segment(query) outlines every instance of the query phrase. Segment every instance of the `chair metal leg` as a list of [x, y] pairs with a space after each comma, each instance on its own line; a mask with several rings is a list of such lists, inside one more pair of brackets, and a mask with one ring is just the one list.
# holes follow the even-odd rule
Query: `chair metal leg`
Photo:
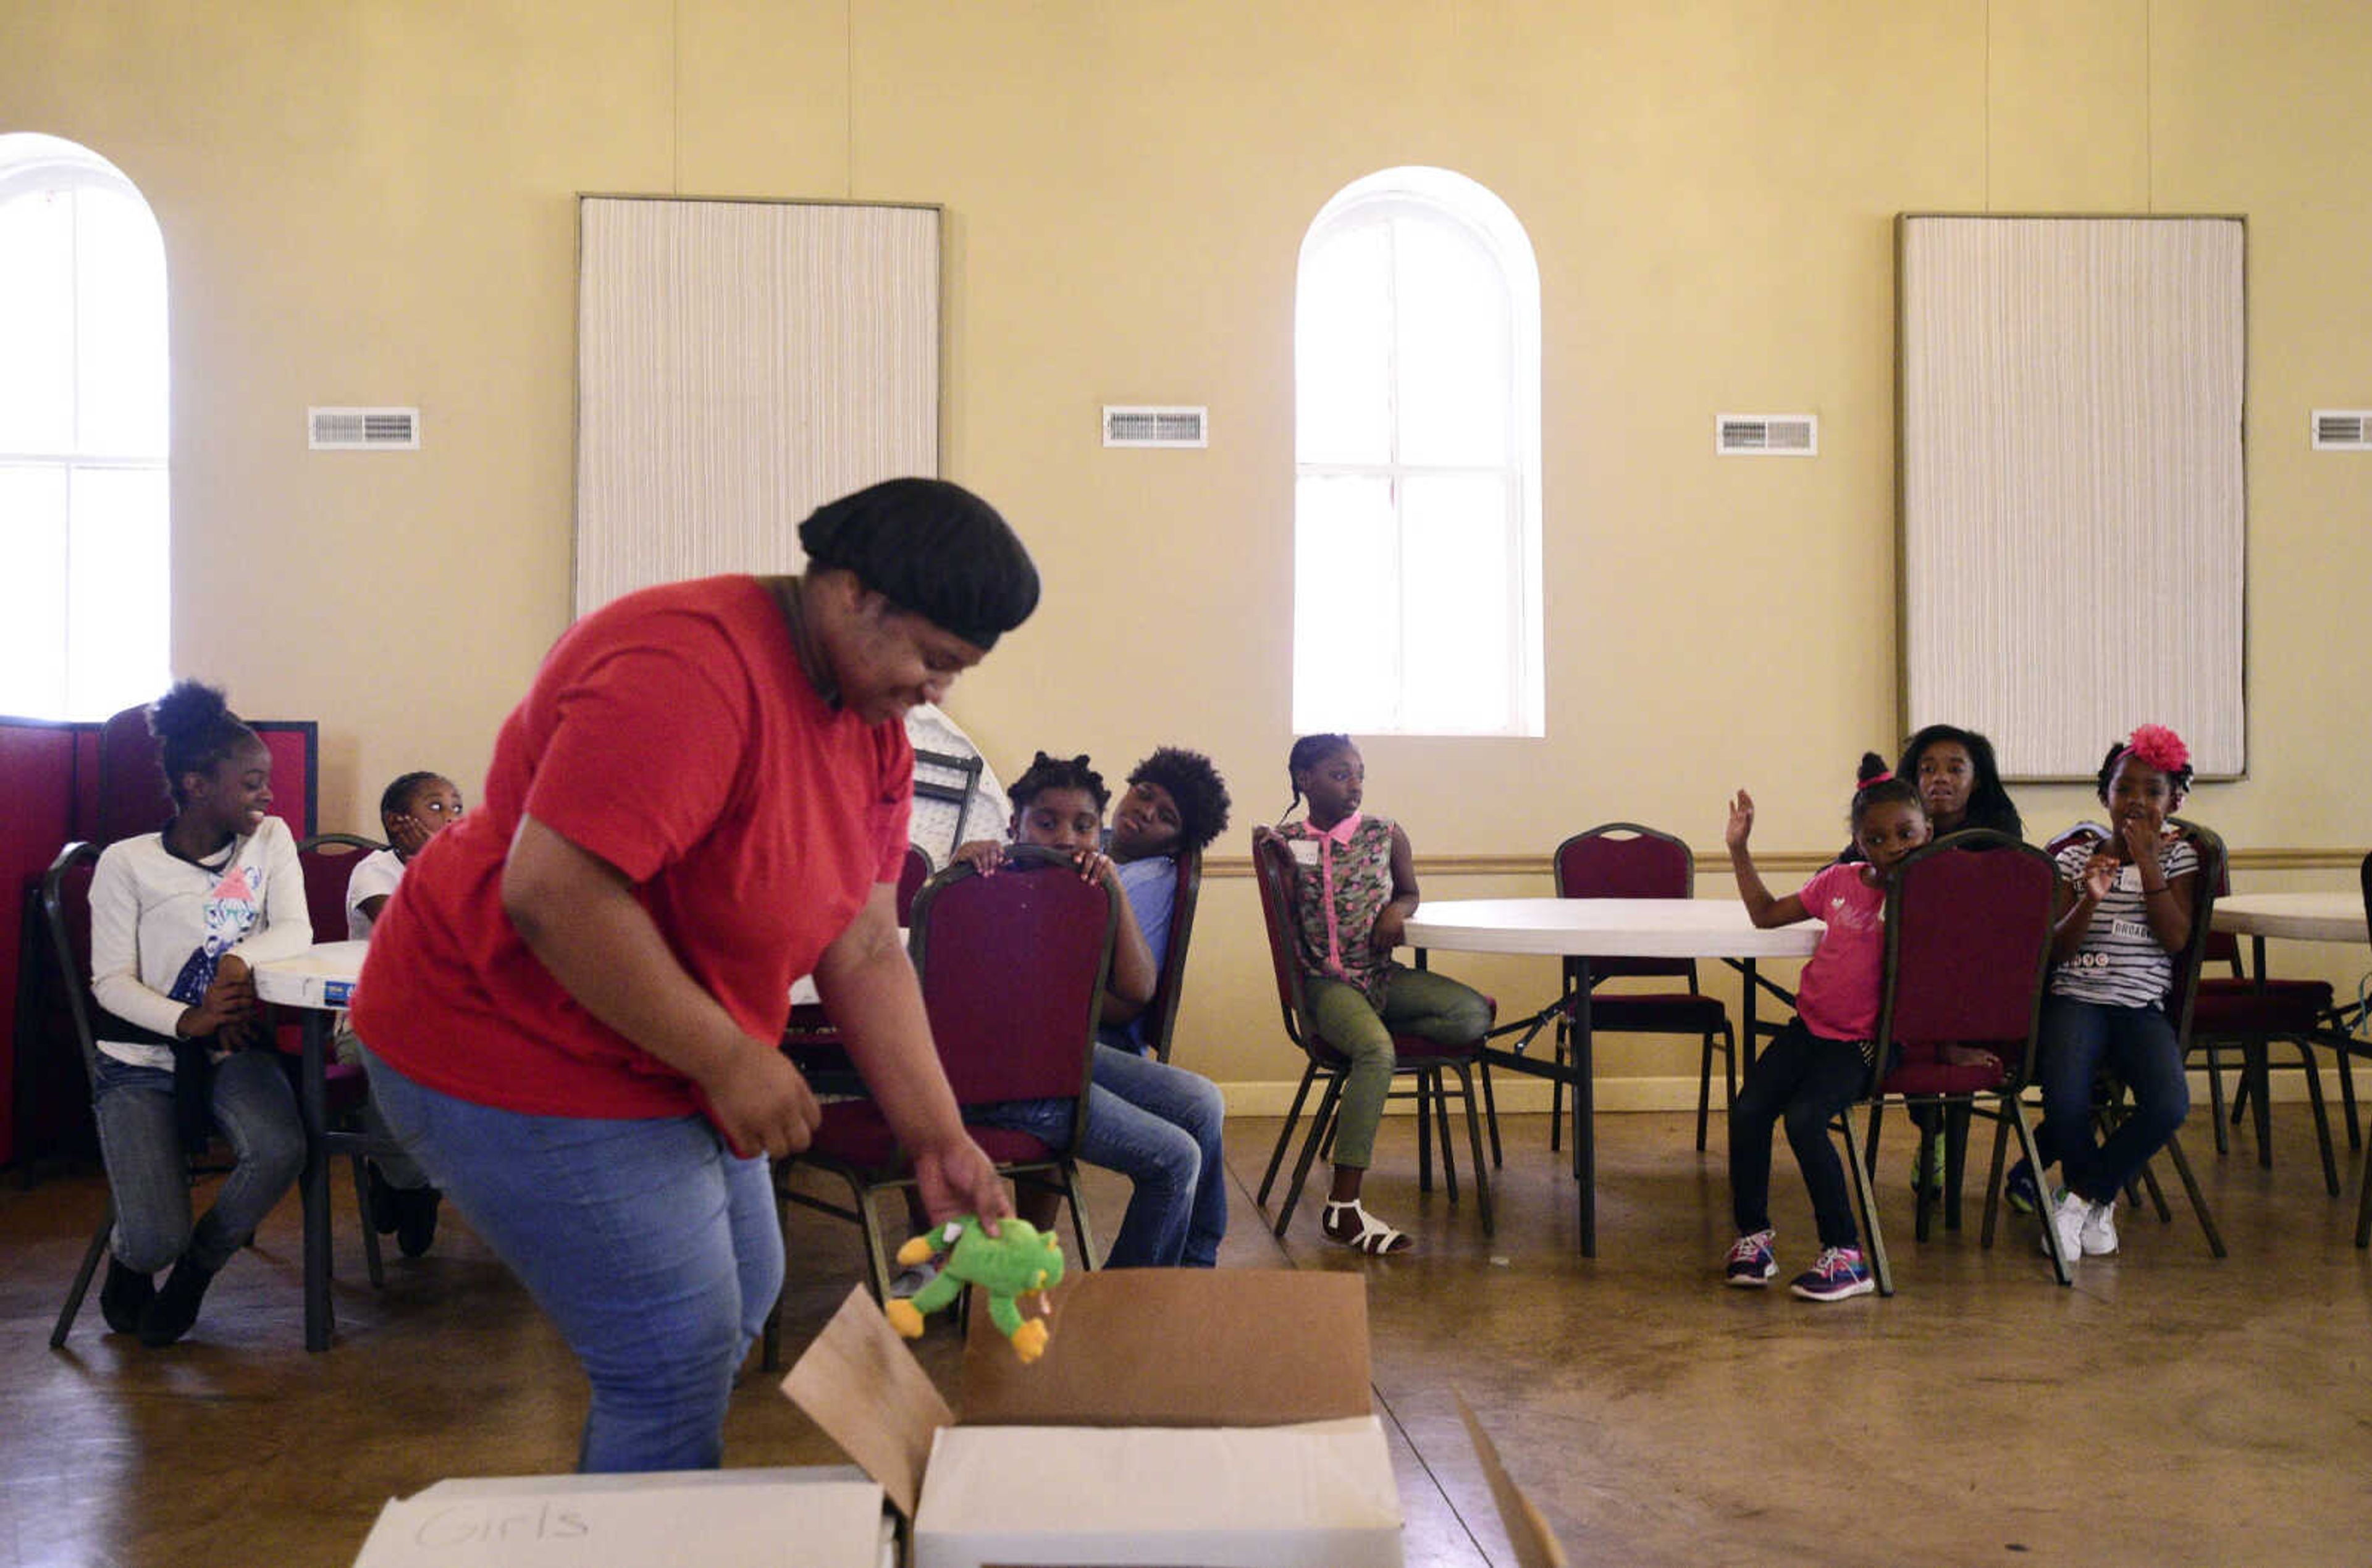
[[2333, 1048], [2339, 1073], [2346, 1128], [2350, 1150], [2361, 1148], [2362, 1144], [2355, 1094], [2352, 1075], [2352, 1051], [2343, 1045]]
[[2251, 1041], [2248, 1049], [2250, 1080], [2250, 1088], [2259, 1148], [2261, 1168], [2271, 1168], [2273, 1163], [2270, 1119], [2270, 1048], [2264, 1040]]
[[1419, 1137], [1419, 1187], [1421, 1194], [1432, 1191], [1432, 1145], [1433, 1125], [1431, 1112], [1433, 1074], [1425, 1070], [1415, 1074], [1415, 1090], [1417, 1126]]
[[[2021, 1100], [2012, 1095], [2006, 1098], [2010, 1113], [2015, 1122], [2023, 1156], [2039, 1177], [2044, 1168]], [[2072, 1288], [2073, 1279], [2068, 1261], [2061, 1250], [2057, 1227], [2048, 1214], [2041, 1214], [2042, 1237], [2059, 1283]], [[2001, 1157], [1996, 1154], [1996, 1169]]]
[[2211, 1100], [2211, 1119], [2216, 1151], [2220, 1156], [2228, 1153], [2229, 1147], [2226, 1119], [2227, 1111], [2222, 1078], [2220, 1052], [2216, 1045], [2211, 1042], [2204, 1047], [2208, 1065], [2207, 1072]]
[[1284, 1237], [1319, 1148], [1322, 1133], [1330, 1132], [1344, 1079], [1341, 1074], [1330, 1074], [1327, 1086], [1296, 1167], [1285, 1199], [1273, 1226], [1273, 1233], [1280, 1240]]
[[2335, 1163], [2325, 1097], [2310, 1044], [2305, 1039], [2294, 1039], [2290, 1041], [2299, 1053], [2308, 1089], [2308, 1097], [2316, 1126], [2327, 1192], [2333, 1198], [2340, 1196], [2342, 1191]]
[[1997, 1109], [1992, 1113], [1996, 1127], [1990, 1172], [1987, 1184], [1984, 1214], [1981, 1231], [1981, 1247], [1990, 1249], [1994, 1243], [2002, 1200], [2007, 1139], [2011, 1129], [2006, 1111]]
[[1091, 1271], [1098, 1267], [1098, 1253], [1092, 1237], [1087, 1208], [1081, 1194], [1076, 1164], [1066, 1159], [1061, 1167], [1060, 1187], [1070, 1211], [1078, 1249], [1079, 1268], [1083, 1271]]
[[2170, 1135], [2164, 1148], [2175, 1167], [2210, 1248], [2212, 1255], [2219, 1260], [2227, 1257], [2227, 1251], [2178, 1135]]
[[1503, 1163], [1501, 1143], [1490, 1063], [1486, 1057], [1478, 1061], [1484, 1110], [1489, 1132], [1492, 1167], [1500, 1168]]
[[2372, 1157], [2366, 1158], [2361, 1179], [2357, 1222], [2354, 1244], [2359, 1250], [2372, 1247]]
[[1437, 1069], [1429, 1074], [1433, 1086], [1433, 1099], [1446, 1196], [1453, 1206], [1459, 1200], [1458, 1180], [1454, 1159], [1445, 1084], [1441, 1071]]
[[1256, 1196], [1256, 1205], [1264, 1208], [1289, 1144], [1292, 1132], [1300, 1117], [1307, 1096], [1317, 1073], [1316, 1063], [1310, 1062], [1306, 1064], [1304, 1073]]
[[[1846, 1143], [1845, 1161], [1853, 1179], [1855, 1200], [1858, 1207], [1878, 1293], [1883, 1296], [1892, 1296], [1894, 1287], [1868, 1167], [1864, 1157], [1856, 1156], [1853, 1144], [1850, 1108], [1839, 1120]], [[1874, 1145], [1876, 1123], [1873, 1116], [1872, 1141]], [[1874, 1146], [1866, 1156], [1874, 1160]]]
[[[1488, 1171], [1483, 1164], [1481, 1133], [1478, 1124], [1473, 1083], [1468, 1068], [1462, 1063], [1452, 1067], [1459, 1078], [1464, 1101], [1477, 1204], [1482, 1232], [1487, 1238], [1494, 1234], [1494, 1219]], [[1445, 1128], [1444, 1138], [1447, 1146], [1447, 1132]]]
[[1699, 1092], [1695, 1138], [1695, 1148], [1702, 1153], [1706, 1149], [1709, 1109], [1710, 1076], [1714, 1046], [1714, 1033], [1708, 1029], [1702, 1038]]
[[[1552, 1076], [1551, 1153], [1561, 1150], [1565, 1084], [1562, 1075]], [[1556, 1025], [1554, 1040], [1554, 1055], [1556, 1065], [1563, 1069], [1569, 1058], [1568, 1035], [1569, 1022], [1561, 1015]]]
[[107, 1211], [91, 1237], [49, 1339], [50, 1347], [53, 1350], [63, 1348], [87, 1295], [92, 1279], [108, 1249], [114, 1224], [114, 1212], [110, 1199]]
[[359, 1226], [366, 1258], [367, 1276], [375, 1291], [385, 1289], [385, 1273], [378, 1235], [371, 1219], [365, 1156], [354, 1156], [352, 1162], [360, 1221]]
[[1972, 1107], [1972, 1102], [1958, 1101], [1947, 1108], [1944, 1132], [1946, 1153], [1944, 1202], [1946, 1229], [1957, 1234], [1962, 1227], [1963, 1175]]
[[1882, 1099], [1873, 1099], [1869, 1104], [1866, 1148], [1867, 1163], [1866, 1171], [1873, 1178], [1876, 1174], [1876, 1162], [1880, 1132], [1883, 1104]]

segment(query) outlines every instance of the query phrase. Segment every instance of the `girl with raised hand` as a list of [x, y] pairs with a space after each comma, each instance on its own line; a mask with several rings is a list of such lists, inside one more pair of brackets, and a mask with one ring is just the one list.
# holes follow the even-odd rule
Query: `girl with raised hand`
[[[2037, 1142], [2043, 1161], [2059, 1163], [2062, 1178], [2046, 1212], [2067, 1261], [2115, 1253], [2114, 1205], [2123, 1187], [2181, 1125], [2190, 1106], [2181, 1050], [2166, 1008], [2177, 954], [2190, 939], [2198, 866], [2195, 846], [2167, 824], [2192, 779], [2188, 749], [2172, 729], [2145, 725], [2108, 750], [2095, 784], [2113, 828], [2108, 840], [2074, 842], [2061, 853], [2053, 964], [2041, 1021], [2041, 1076], [2044, 1113]], [[2093, 1142], [2091, 1110], [2095, 1076], [2106, 1063], [2133, 1094], [2134, 1106], [2103, 1144]], [[2010, 1190], [2034, 1202], [2038, 1182], [2022, 1161], [2007, 1179]]]
[[[162, 830], [121, 841], [102, 852], [91, 880], [92, 987], [98, 1005], [95, 1114], [117, 1215], [100, 1306], [109, 1327], [155, 1347], [174, 1342], [192, 1327], [208, 1284], [297, 1178], [306, 1154], [303, 1129], [286, 1073], [261, 1030], [250, 966], [306, 950], [313, 940], [295, 842], [285, 821], [270, 814], [272, 758], [260, 738], [229, 710], [221, 691], [182, 680], [148, 713], [176, 814]], [[188, 1155], [218, 1128], [236, 1160], [209, 1210], [192, 1223]], [[160, 1290], [152, 1276], [169, 1263], [172, 1272]]]
[[1890, 773], [1876, 752], [1864, 754], [1849, 816], [1861, 863], [1829, 865], [1795, 894], [1774, 899], [1757, 872], [1748, 845], [1756, 807], [1742, 788], [1732, 800], [1725, 838], [1742, 900], [1756, 927], [1767, 929], [1815, 918], [1825, 923], [1820, 941], [1798, 982], [1797, 1015], [1751, 1063], [1729, 1114], [1729, 1175], [1738, 1236], [1725, 1261], [1727, 1284], [1761, 1289], [1778, 1273], [1768, 1204], [1773, 1125], [1782, 1119], [1812, 1201], [1821, 1249], [1810, 1269], [1790, 1282], [1794, 1295], [1820, 1302], [1842, 1300], [1871, 1292], [1876, 1286], [1861, 1250], [1845, 1174], [1830, 1137], [1829, 1123], [1865, 1093], [1871, 1081], [1883, 966], [1885, 877], [1902, 858], [1930, 840], [1929, 823], [1912, 784]]
[[1360, 1192], [1395, 1067], [1394, 1033], [1410, 1033], [1446, 1045], [1469, 1045], [1489, 1029], [1491, 1005], [1478, 992], [1439, 973], [1409, 969], [1391, 958], [1419, 898], [1410, 839], [1394, 820], [1363, 813], [1365, 766], [1359, 750], [1344, 734], [1318, 734], [1297, 739], [1287, 761], [1295, 804], [1308, 801], [1306, 819], [1255, 831], [1255, 842], [1281, 840], [1293, 856], [1292, 916], [1305, 996], [1320, 1036], [1351, 1061], [1337, 1110], [1331, 1189], [1320, 1222], [1326, 1238], [1369, 1255], [1401, 1253], [1413, 1246], [1411, 1238], [1363, 1209]]

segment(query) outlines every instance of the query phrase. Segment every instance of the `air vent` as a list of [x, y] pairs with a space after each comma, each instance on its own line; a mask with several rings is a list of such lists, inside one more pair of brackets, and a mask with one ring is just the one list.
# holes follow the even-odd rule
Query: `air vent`
[[1207, 408], [1184, 406], [1105, 406], [1103, 410], [1103, 445], [1108, 447], [1207, 447]]
[[308, 410], [309, 447], [316, 450], [416, 450], [420, 447], [418, 409], [414, 408], [378, 407], [316, 407]]
[[2372, 450], [2372, 411], [2317, 410], [2312, 416], [2312, 448], [2320, 450]]
[[1750, 455], [1810, 457], [1818, 454], [1818, 416], [1807, 414], [1773, 415], [1724, 413], [1716, 415], [1716, 452], [1720, 455]]

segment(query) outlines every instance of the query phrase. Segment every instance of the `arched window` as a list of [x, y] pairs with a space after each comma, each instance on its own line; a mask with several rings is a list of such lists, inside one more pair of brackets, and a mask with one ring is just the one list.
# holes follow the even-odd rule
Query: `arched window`
[[1296, 473], [1294, 725], [1301, 732], [1540, 735], [1542, 731], [1540, 487], [1540, 296], [1537, 261], [1522, 227], [1506, 203], [1475, 181], [1445, 169], [1412, 167], [1385, 170], [1344, 187], [1319, 214], [1301, 245], [1296, 308]]
[[101, 716], [164, 690], [169, 665], [167, 283], [161, 232], [145, 199], [120, 169], [87, 149], [52, 136], [0, 134], [0, 540], [7, 563], [0, 575], [0, 712], [51, 718]]

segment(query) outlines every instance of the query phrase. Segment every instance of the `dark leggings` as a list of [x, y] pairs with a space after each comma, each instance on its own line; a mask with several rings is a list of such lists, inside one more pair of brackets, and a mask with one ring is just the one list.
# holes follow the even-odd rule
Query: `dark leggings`
[[1737, 1227], [1741, 1236], [1771, 1228], [1768, 1211], [1773, 1127], [1784, 1115], [1790, 1143], [1810, 1194], [1822, 1247], [1855, 1248], [1858, 1238], [1846, 1177], [1828, 1130], [1831, 1121], [1867, 1092], [1871, 1072], [1859, 1043], [1815, 1036], [1797, 1019], [1784, 1028], [1752, 1063], [1729, 1113], [1729, 1170]]

